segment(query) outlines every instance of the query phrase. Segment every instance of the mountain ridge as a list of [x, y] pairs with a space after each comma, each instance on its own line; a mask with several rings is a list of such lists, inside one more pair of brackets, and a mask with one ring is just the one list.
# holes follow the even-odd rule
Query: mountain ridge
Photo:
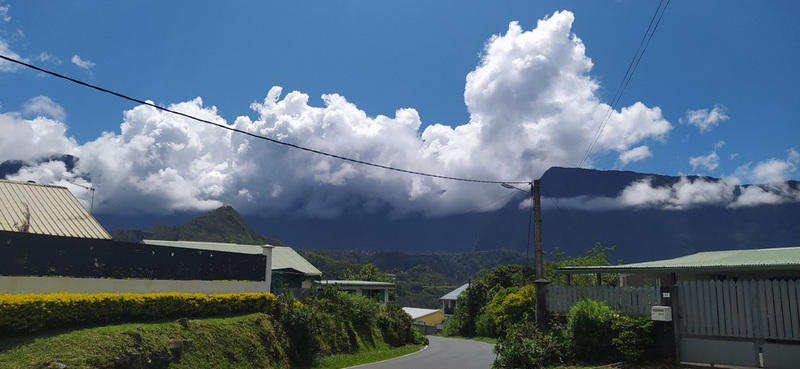
[[[608, 246], [616, 245], [619, 256], [627, 263], [675, 257], [698, 251], [791, 246], [800, 245], [800, 229], [794, 220], [800, 218], [800, 202], [732, 208], [717, 204], [708, 204], [681, 210], [668, 210], [640, 207], [624, 207], [588, 210], [568, 207], [564, 201], [573, 198], [602, 198], [615, 201], [631, 183], [644, 181], [655, 187], [675, 185], [685, 177], [691, 182], [701, 179], [709, 183], [719, 183], [722, 179], [704, 176], [672, 176], [626, 171], [552, 167], [541, 176], [544, 248], [546, 252], [558, 248], [569, 254], [578, 254], [598, 242]], [[235, 215], [241, 219], [230, 221], [246, 223], [254, 232], [241, 228], [236, 232], [244, 237], [234, 242], [258, 243], [267, 242], [252, 233], [268, 234], [272, 241], [305, 249], [332, 250], [397, 250], [413, 254], [438, 252], [455, 253], [506, 248], [524, 253], [532, 248], [528, 241], [528, 212], [519, 208], [519, 202], [525, 199], [521, 192], [518, 198], [497, 211], [429, 218], [417, 213], [397, 220], [388, 209], [368, 214], [348, 214], [336, 219], [303, 219], [278, 215]], [[180, 224], [198, 216], [200, 212], [183, 212], [164, 216], [145, 215], [131, 216], [107, 214], [94, 215], [108, 229], [115, 230], [117, 236], [136, 241], [145, 238], [189, 239], [198, 230], [180, 231], [166, 226], [153, 229], [157, 224]], [[27, 165], [19, 161], [8, 161], [0, 165], [5, 176]], [[60, 160], [73, 165], [78, 158], [54, 155], [41, 161]], [[793, 191], [800, 191], [800, 181], [787, 181], [784, 186]], [[751, 186], [764, 187], [768, 185], [742, 185], [735, 188], [735, 197]]]
[[118, 241], [133, 242], [140, 242], [145, 239], [219, 242], [258, 245], [269, 244], [275, 246], [284, 246], [281, 241], [263, 235], [249, 226], [243, 217], [234, 209], [230, 206], [224, 206], [217, 209], [204, 213], [181, 224], [173, 226], [158, 224], [146, 231], [135, 229], [126, 229], [109, 231], [113, 238]]

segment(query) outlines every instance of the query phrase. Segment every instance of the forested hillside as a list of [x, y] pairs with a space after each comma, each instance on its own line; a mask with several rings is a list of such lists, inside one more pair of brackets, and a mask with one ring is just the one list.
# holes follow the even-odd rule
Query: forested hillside
[[[480, 269], [491, 269], [499, 265], [519, 263], [525, 256], [515, 251], [504, 249], [463, 253], [444, 253], [410, 254], [398, 251], [324, 250], [307, 250], [295, 248], [306, 259], [323, 272], [323, 279], [346, 279], [358, 272], [365, 264], [374, 264], [380, 271], [390, 274], [397, 285], [397, 303], [405, 306], [429, 308], [436, 308], [440, 306], [439, 298], [474, 277]], [[278, 240], [263, 235], [252, 229], [233, 207], [226, 206], [203, 214], [182, 224], [174, 226], [164, 225], [157, 225], [146, 231], [133, 229], [110, 231], [116, 241], [139, 242], [143, 239], [151, 239], [220, 242], [246, 244], [269, 244], [279, 246], [284, 244]]]
[[409, 254], [397, 251], [317, 250], [298, 250], [299, 253], [322, 271], [324, 279], [342, 279], [369, 263], [374, 265], [379, 269], [393, 276], [397, 286], [397, 303], [404, 306], [428, 308], [440, 308], [439, 298], [459, 286], [474, 278], [480, 269], [491, 269], [499, 265], [519, 263], [525, 256], [512, 250], [496, 250], [449, 254], [445, 253], [419, 254]]

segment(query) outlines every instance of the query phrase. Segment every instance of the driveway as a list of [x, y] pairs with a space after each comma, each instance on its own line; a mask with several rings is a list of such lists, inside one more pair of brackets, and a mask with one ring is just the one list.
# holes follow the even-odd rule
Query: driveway
[[360, 369], [406, 369], [410, 368], [417, 369], [435, 368], [440, 369], [485, 369], [490, 368], [494, 360], [495, 356], [492, 352], [494, 345], [487, 343], [462, 339], [449, 338], [437, 336], [428, 336], [430, 343], [427, 348], [419, 352], [399, 358], [353, 367]]

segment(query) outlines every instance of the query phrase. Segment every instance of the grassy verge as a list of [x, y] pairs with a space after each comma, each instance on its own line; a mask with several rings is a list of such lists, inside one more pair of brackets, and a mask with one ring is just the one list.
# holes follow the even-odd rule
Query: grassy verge
[[475, 337], [459, 336], [446, 336], [444, 337], [462, 339], [473, 340], [488, 343], [495, 345], [497, 344], [498, 340], [497, 338], [489, 337], [473, 336]]
[[390, 359], [413, 353], [420, 350], [421, 346], [414, 345], [412, 346], [405, 346], [396, 348], [382, 349], [363, 351], [352, 354], [342, 354], [320, 357], [315, 360], [313, 369], [337, 369]]

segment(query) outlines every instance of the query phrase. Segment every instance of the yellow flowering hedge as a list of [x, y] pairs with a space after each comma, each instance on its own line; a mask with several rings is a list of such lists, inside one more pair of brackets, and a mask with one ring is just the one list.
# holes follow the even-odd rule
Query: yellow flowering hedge
[[76, 293], [49, 293], [47, 294], [0, 294], [0, 335], [35, 331], [47, 328], [80, 325], [90, 325], [124, 321], [153, 320], [178, 317], [195, 317], [257, 312], [274, 313], [277, 298], [271, 293], [202, 294], [198, 293], [149, 293], [145, 294], [119, 293], [80, 294]]

